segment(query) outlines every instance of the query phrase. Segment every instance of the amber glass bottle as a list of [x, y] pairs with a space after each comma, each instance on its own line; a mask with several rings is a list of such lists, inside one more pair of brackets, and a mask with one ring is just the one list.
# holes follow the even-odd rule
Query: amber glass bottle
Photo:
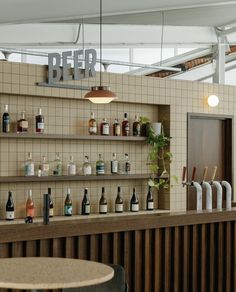
[[122, 123], [122, 136], [129, 136], [130, 132], [130, 128], [128, 118], [128, 114], [126, 113], [124, 113], [124, 119]]

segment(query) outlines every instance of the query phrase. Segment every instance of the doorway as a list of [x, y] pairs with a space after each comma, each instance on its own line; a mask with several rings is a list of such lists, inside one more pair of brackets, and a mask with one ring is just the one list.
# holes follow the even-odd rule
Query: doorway
[[[191, 179], [193, 166], [196, 166], [196, 172], [195, 181], [202, 181], [204, 167], [208, 165], [208, 172], [206, 180], [210, 180], [213, 172], [214, 166], [218, 167], [215, 180], [226, 180], [232, 185], [233, 172], [232, 157], [232, 116], [201, 114], [188, 113], [187, 138], [187, 165], [188, 181], [192, 180]], [[196, 210], [196, 193], [193, 187], [188, 187], [187, 194], [187, 210]], [[216, 208], [216, 191], [213, 187], [213, 208]], [[203, 209], [205, 209], [205, 205], [206, 199], [204, 191], [203, 192]], [[223, 194], [223, 208], [225, 203], [225, 194]]]

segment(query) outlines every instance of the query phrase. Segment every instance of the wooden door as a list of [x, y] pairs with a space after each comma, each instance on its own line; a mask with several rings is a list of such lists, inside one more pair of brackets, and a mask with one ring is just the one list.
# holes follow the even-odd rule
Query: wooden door
[[[199, 114], [188, 114], [188, 134], [187, 159], [188, 181], [190, 181], [193, 167], [197, 167], [195, 181], [202, 181], [203, 171], [205, 166], [208, 166], [208, 174], [206, 180], [210, 180], [213, 172], [214, 166], [218, 167], [217, 173], [215, 179], [220, 181], [223, 180], [227, 180], [232, 184], [232, 116], [223, 116]], [[192, 210], [196, 209], [196, 193], [194, 187], [188, 187], [187, 196], [187, 209]], [[216, 208], [216, 192], [214, 187], [213, 190], [213, 208]], [[205, 204], [206, 200], [205, 196], [205, 192], [203, 192], [203, 207], [205, 210]], [[225, 199], [223, 194], [223, 196], [223, 202]]]

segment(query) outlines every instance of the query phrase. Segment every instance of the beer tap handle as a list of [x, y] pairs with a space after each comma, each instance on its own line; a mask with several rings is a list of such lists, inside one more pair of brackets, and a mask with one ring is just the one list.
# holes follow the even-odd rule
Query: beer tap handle
[[207, 174], [208, 170], [208, 166], [205, 166], [204, 168], [203, 177], [203, 181], [206, 181]]
[[194, 181], [195, 179], [196, 169], [195, 165], [193, 168], [191, 181]]
[[182, 179], [183, 184], [186, 180], [186, 169], [187, 171], [186, 166], [183, 167], [182, 178]]
[[215, 166], [214, 167], [213, 174], [211, 180], [212, 181], [214, 181], [216, 175], [217, 169], [219, 167]]

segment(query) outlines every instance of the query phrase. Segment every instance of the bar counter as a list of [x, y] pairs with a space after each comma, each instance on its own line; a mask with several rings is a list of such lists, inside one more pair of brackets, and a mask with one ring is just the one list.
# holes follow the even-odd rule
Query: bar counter
[[22, 219], [11, 222], [0, 222], [0, 243], [1, 257], [29, 256], [49, 256], [88, 259], [106, 263], [115, 263], [123, 265], [126, 271], [126, 278], [131, 291], [139, 292], [164, 291], [235, 291], [236, 287], [236, 234], [236, 207], [229, 210], [219, 210], [197, 212], [193, 211], [174, 213], [176, 212], [145, 212], [137, 214], [108, 214], [104, 216], [96, 215], [85, 216], [59, 217], [53, 218], [49, 225], [43, 225], [41, 217], [32, 224], [24, 224]]

